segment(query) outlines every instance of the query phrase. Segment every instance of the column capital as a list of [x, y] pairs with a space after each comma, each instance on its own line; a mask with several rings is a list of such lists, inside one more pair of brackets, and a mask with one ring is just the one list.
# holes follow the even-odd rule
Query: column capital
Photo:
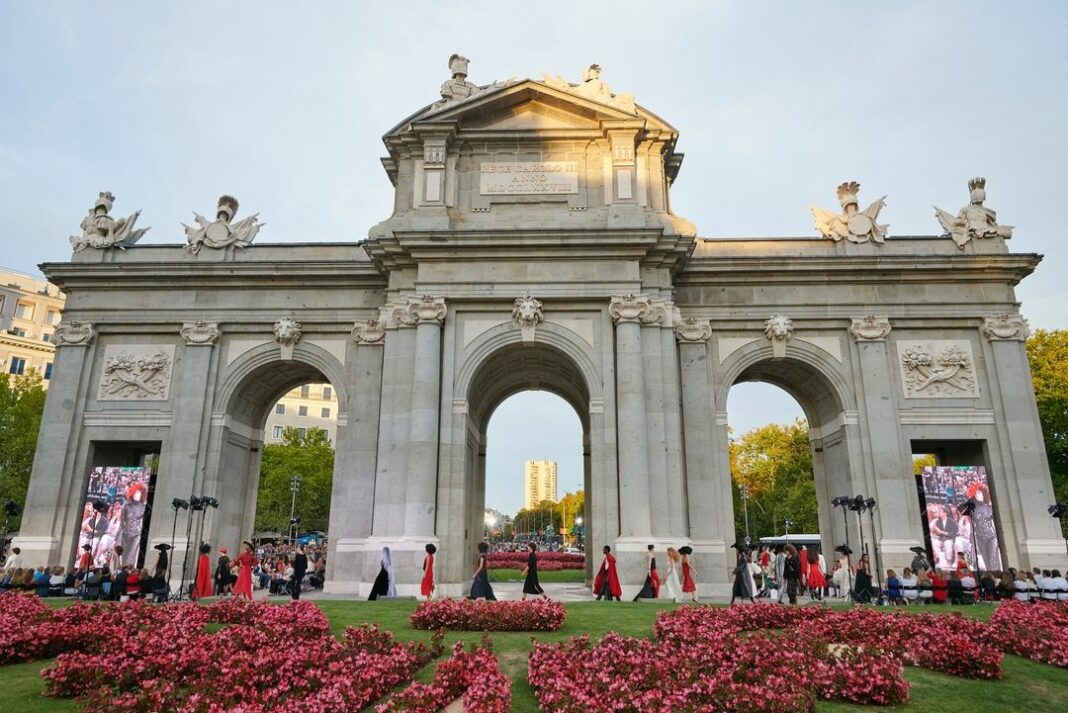
[[435, 322], [440, 326], [443, 322], [447, 313], [445, 298], [426, 295], [418, 297], [409, 297], [405, 309], [410, 324], [420, 324], [426, 322]]
[[52, 341], [56, 347], [71, 346], [87, 346], [94, 340], [96, 333], [92, 323], [72, 320], [68, 321], [64, 320], [55, 328]]
[[358, 345], [378, 346], [384, 344], [385, 330], [383, 324], [377, 319], [371, 319], [364, 321], [356, 321], [350, 333], [353, 342]]
[[191, 346], [203, 345], [208, 346], [213, 346], [216, 342], [221, 333], [216, 322], [211, 322], [200, 320], [191, 322], [185, 322], [180, 330], [180, 334], [184, 340], [186, 345]]
[[699, 320], [693, 317], [689, 317], [684, 319], [680, 325], [676, 328], [676, 337], [679, 342], [685, 344], [705, 344], [710, 339], [712, 332], [709, 320]]
[[623, 323], [638, 323], [650, 318], [651, 309], [650, 298], [646, 295], [629, 294], [621, 296], [612, 296], [609, 308], [609, 314], [617, 325]]
[[1028, 321], [1020, 315], [1003, 314], [985, 318], [981, 330], [988, 341], [1025, 341], [1030, 336], [1031, 332]]
[[879, 317], [872, 315], [862, 317], [855, 317], [851, 319], [850, 332], [855, 342], [884, 342], [891, 329], [891, 325], [888, 317]]

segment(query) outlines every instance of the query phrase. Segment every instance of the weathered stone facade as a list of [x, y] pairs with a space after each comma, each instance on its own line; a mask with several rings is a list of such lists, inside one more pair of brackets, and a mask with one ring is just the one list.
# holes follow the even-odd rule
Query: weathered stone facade
[[[728, 586], [733, 533], [726, 411], [728, 389], [739, 381], [768, 381], [795, 395], [809, 418], [825, 548], [846, 538], [828, 503], [836, 495], [863, 493], [879, 500], [876, 525], [884, 566], [901, 567], [924, 538], [910, 454], [937, 450], [954, 463], [988, 467], [1007, 561], [1017, 565], [1064, 563], [1064, 550], [1055, 522], [1044, 513], [1052, 494], [1013, 287], [1036, 268], [1040, 255], [1009, 253], [1002, 235], [958, 245], [948, 236], [861, 241], [813, 239], [706, 240], [670, 210], [669, 189], [680, 167], [676, 130], [655, 115], [528, 79], [494, 86], [411, 115], [386, 135], [385, 168], [397, 191], [392, 215], [359, 244], [173, 245], [86, 249], [43, 269], [69, 296], [64, 320], [89, 325], [89, 339], [61, 341], [46, 410], [20, 541], [27, 563], [72, 562], [87, 470], [115, 443], [158, 444], [160, 458], [149, 544], [171, 540], [170, 499], [204, 493], [222, 504], [207, 515], [206, 540], [232, 547], [252, 533], [262, 429], [273, 401], [299, 383], [327, 381], [338, 398], [337, 452], [330, 529], [328, 590], [364, 595], [376, 575], [381, 546], [391, 546], [401, 595], [417, 593], [423, 546], [437, 542], [441, 594], [458, 595], [470, 575], [484, 508], [486, 429], [494, 408], [513, 393], [532, 388], [553, 390], [574, 407], [584, 427], [587, 546], [613, 545], [628, 589], [640, 585], [646, 544], [693, 546], [704, 592]], [[169, 383], [140, 398], [108, 398], [102, 381], [109, 356], [125, 351], [166, 356]]]

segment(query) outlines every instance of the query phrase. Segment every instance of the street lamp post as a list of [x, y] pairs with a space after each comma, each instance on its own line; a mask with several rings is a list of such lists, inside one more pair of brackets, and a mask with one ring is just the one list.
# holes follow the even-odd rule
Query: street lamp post
[[296, 528], [294, 524], [295, 512], [295, 503], [297, 495], [300, 489], [301, 480], [298, 475], [293, 475], [291, 478], [291, 491], [292, 495], [290, 516], [289, 520], [290, 524], [291, 540], [291, 544], [295, 545], [296, 535]]

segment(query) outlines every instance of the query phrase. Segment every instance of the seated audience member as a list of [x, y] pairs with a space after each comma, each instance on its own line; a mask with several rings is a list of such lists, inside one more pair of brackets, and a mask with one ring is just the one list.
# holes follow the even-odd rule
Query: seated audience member
[[1002, 600], [1006, 600], [1014, 598], [1015, 594], [1015, 574], [1010, 570], [1006, 570], [1001, 576], [997, 586], [998, 592], [998, 598]]
[[933, 601], [934, 590], [930, 570], [920, 570], [916, 572], [916, 585], [918, 596], [918, 600], [923, 604], [931, 604]]
[[962, 583], [955, 570], [949, 573], [946, 585], [947, 599], [951, 605], [959, 605], [963, 604], [965, 595]]
[[112, 589], [113, 582], [112, 573], [109, 566], [105, 565], [101, 568], [101, 599], [110, 601], [113, 598]]
[[1049, 601], [1057, 600], [1058, 596], [1058, 589], [1051, 570], [1042, 570], [1041, 575], [1041, 579], [1036, 578], [1040, 592], [1040, 597], [1042, 600]]
[[126, 593], [130, 599], [138, 599], [141, 595], [141, 579], [140, 572], [133, 567], [130, 567], [126, 579]]
[[52, 571], [49, 581], [49, 596], [56, 597], [64, 596], [65, 575], [64, 577], [65, 568], [61, 566], [57, 566]]
[[112, 586], [112, 594], [115, 599], [121, 601], [124, 596], [128, 596], [127, 583], [129, 568], [128, 566], [123, 566], [115, 573]]
[[[995, 573], [991, 572], [984, 572], [978, 582], [979, 592], [979, 599], [982, 601], [993, 601], [998, 598], [997, 595], [999, 587], [999, 581], [995, 577]], [[996, 577], [1001, 577], [999, 572]]]
[[934, 603], [941, 604], [947, 603], [948, 599], [948, 579], [945, 571], [937, 571], [931, 573], [931, 580], [933, 592], [932, 599]]
[[964, 570], [960, 580], [962, 591], [966, 600], [974, 601], [977, 593], [977, 583], [971, 571], [969, 570]]
[[897, 576], [895, 570], [889, 568], [886, 573], [886, 593], [891, 602], [895, 604], [904, 603], [900, 581]]
[[1030, 588], [1031, 584], [1028, 578], [1028, 573], [1022, 571], [1017, 573], [1014, 583], [1015, 593], [1014, 598], [1020, 601], [1026, 602], [1030, 601]]
[[1051, 576], [1046, 582], [1046, 587], [1051, 593], [1055, 594], [1057, 599], [1061, 601], [1068, 601], [1068, 578], [1064, 577], [1058, 569], [1052, 569]]
[[102, 577], [98, 568], [93, 568], [86, 574], [85, 581], [85, 598], [92, 601], [100, 600], [102, 589]]
[[78, 584], [76, 571], [72, 570], [67, 572], [64, 579], [63, 592], [63, 596], [74, 597], [78, 595]]
[[903, 601], [907, 604], [916, 602], [919, 595], [918, 588], [918, 580], [909, 566], [903, 569], [902, 577], [899, 579]]
[[23, 570], [23, 574], [18, 588], [25, 591], [32, 591], [35, 587], [35, 571], [31, 568], [28, 567]]
[[0, 591], [5, 591], [10, 589], [12, 580], [14, 576], [15, 570], [14, 568], [7, 568], [0, 577]]
[[43, 566], [39, 566], [34, 575], [34, 585], [36, 592], [39, 597], [47, 597], [49, 594], [49, 587], [50, 575]]

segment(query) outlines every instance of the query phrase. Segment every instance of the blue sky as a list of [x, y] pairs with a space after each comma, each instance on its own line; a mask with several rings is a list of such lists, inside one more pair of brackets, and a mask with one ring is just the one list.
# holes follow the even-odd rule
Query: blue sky
[[[589, 62], [602, 64], [604, 80], [677, 126], [686, 160], [672, 193], [675, 211], [696, 223], [702, 236], [814, 235], [808, 205], [834, 206], [836, 184], [850, 178], [862, 182], [862, 202], [888, 193], [884, 218], [892, 235], [937, 233], [932, 203], [954, 212], [967, 200], [966, 179], [986, 175], [989, 206], [1016, 229], [1011, 248], [1047, 255], [1039, 270], [1018, 289], [1024, 313], [1035, 327], [1066, 327], [1068, 257], [1061, 229], [1068, 157], [1068, 51], [1063, 39], [1068, 3], [808, 3], [615, 2], [541, 6], [512, 2], [432, 3], [278, 2], [4, 2], [0, 11], [0, 187], [7, 226], [0, 244], [0, 265], [34, 273], [39, 262], [67, 259], [70, 236], [100, 189], [117, 194], [116, 213], [143, 209], [140, 225], [153, 226], [143, 242], [178, 242], [192, 211], [208, 212], [221, 193], [231, 193], [268, 223], [256, 241], [358, 241], [391, 210], [391, 187], [379, 163], [382, 134], [411, 112], [435, 99], [451, 52], [468, 55], [474, 82], [559, 72], [575, 81]], [[567, 484], [563, 444], [580, 439], [560, 412], [546, 413], [545, 447], [511, 448], [489, 475], [488, 502], [507, 511], [520, 501], [522, 459], [540, 457], [561, 460], [561, 482]], [[757, 389], [730, 403], [731, 422], [739, 432], [769, 420], [792, 421], [798, 409], [766, 389]]]

